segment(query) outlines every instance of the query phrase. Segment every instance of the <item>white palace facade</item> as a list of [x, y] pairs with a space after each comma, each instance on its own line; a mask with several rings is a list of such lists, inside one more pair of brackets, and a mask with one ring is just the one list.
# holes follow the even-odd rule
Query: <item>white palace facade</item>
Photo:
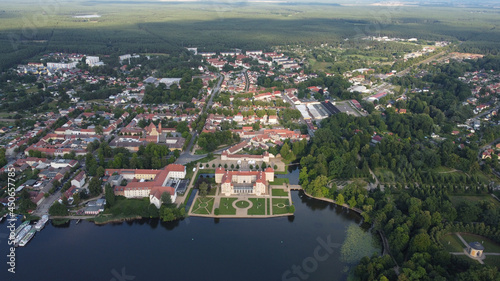
[[226, 196], [230, 196], [234, 194], [251, 194], [259, 196], [268, 194], [268, 182], [274, 180], [274, 171], [270, 166], [263, 171], [228, 171], [220, 167], [215, 171], [215, 181], [217, 184], [221, 184], [221, 193]]

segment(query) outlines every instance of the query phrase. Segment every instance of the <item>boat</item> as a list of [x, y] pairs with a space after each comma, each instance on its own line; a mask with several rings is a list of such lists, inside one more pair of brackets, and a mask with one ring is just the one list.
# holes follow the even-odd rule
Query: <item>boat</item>
[[43, 215], [41, 219], [35, 224], [35, 229], [38, 231], [42, 230], [47, 222], [48, 220], [48, 215]]
[[29, 225], [29, 221], [26, 221], [24, 222], [20, 225], [19, 225], [15, 231], [15, 235], [14, 235], [16, 238], [19, 233], [20, 232], [27, 226]]
[[35, 230], [37, 229], [31, 229], [21, 240], [19, 244], [19, 246], [23, 247], [24, 246], [31, 240], [37, 231]]
[[31, 229], [32, 228], [31, 225], [28, 225], [22, 229], [16, 237], [15, 240], [15, 245], [18, 245], [19, 243], [22, 239]]

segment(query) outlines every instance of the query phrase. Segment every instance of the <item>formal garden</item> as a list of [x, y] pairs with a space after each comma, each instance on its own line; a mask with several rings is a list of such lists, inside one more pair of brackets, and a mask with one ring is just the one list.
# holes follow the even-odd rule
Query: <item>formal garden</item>
[[263, 198], [249, 198], [249, 199], [252, 203], [252, 207], [248, 209], [248, 215], [266, 215], [265, 200], [267, 199]]

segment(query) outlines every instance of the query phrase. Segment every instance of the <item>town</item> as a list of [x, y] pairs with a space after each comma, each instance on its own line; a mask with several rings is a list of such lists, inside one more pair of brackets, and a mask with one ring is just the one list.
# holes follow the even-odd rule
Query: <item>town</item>
[[[382, 37], [363, 37], [366, 51], [344, 55], [346, 46], [278, 46], [265, 50], [246, 50], [235, 48], [224, 51], [211, 51], [201, 47], [185, 47], [176, 58], [160, 54], [125, 54], [118, 56], [72, 53], [48, 53], [11, 69], [2, 76], [6, 84], [0, 91], [3, 112], [0, 120], [1, 176], [15, 170], [16, 180], [15, 190], [17, 211], [29, 220], [41, 217], [63, 225], [69, 220], [88, 220], [100, 224], [146, 218], [159, 218], [165, 222], [179, 220], [188, 216], [218, 218], [261, 218], [294, 216], [295, 206], [291, 196], [293, 190], [343, 206], [370, 221], [375, 203], [369, 194], [430, 187], [437, 183], [450, 190], [486, 192], [498, 192], [500, 172], [500, 140], [498, 102], [500, 71], [479, 66], [484, 55], [456, 52], [452, 42]], [[18, 246], [24, 246], [35, 234], [26, 224], [16, 230]], [[371, 50], [381, 48], [395, 50], [374, 59]], [[453, 86], [453, 94], [445, 93], [442, 86], [452, 80], [460, 86]], [[474, 251], [485, 247], [475, 244], [466, 248], [474, 260], [478, 254]], [[470, 65], [458, 77], [454, 76], [464, 62]], [[6, 206], [9, 200], [5, 191], [0, 201]], [[457, 202], [456, 207], [465, 210], [471, 206]], [[409, 158], [402, 154], [403, 150], [411, 151]], [[292, 177], [293, 171], [300, 165], [301, 169]], [[337, 60], [344, 60], [338, 68]], [[455, 184], [446, 186], [448, 180]]]

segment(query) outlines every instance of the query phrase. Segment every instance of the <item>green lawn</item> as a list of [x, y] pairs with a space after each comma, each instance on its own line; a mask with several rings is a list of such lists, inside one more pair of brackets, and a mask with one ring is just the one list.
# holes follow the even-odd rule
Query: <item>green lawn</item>
[[487, 255], [485, 260], [483, 260], [484, 263], [488, 265], [493, 266], [500, 267], [500, 256], [497, 256]]
[[499, 253], [500, 253], [500, 244], [497, 243], [485, 237], [477, 235], [465, 233], [460, 233], [464, 240], [468, 243], [477, 241], [481, 243], [482, 243], [485, 248], [484, 252], [488, 253], [489, 252], [494, 253], [492, 252]]
[[289, 213], [288, 207], [289, 209], [290, 205], [290, 204], [288, 199], [280, 198], [273, 198], [272, 201], [272, 207], [273, 215], [281, 214], [285, 214]]
[[[202, 174], [215, 174], [215, 169], [209, 168], [202, 168], [204, 169], [199, 169], [199, 173]], [[199, 176], [198, 174], [197, 179]], [[198, 165], [199, 167], [199, 164]]]
[[239, 200], [241, 201], [238, 201], [235, 203], [236, 207], [241, 208], [246, 208], [250, 206], [250, 203], [249, 202], [244, 200]]
[[222, 215], [234, 215], [236, 214], [236, 210], [232, 205], [233, 202], [237, 200], [237, 198], [221, 198], [219, 208], [219, 214]]
[[288, 196], [288, 192], [287, 192], [282, 189], [272, 189], [272, 196], [279, 196], [286, 197]]
[[195, 151], [195, 155], [200, 155], [209, 153], [209, 152], [202, 149], [199, 149]]
[[[207, 156], [197, 161], [200, 163], [206, 163], [215, 159], [216, 157], [212, 155], [212, 157]], [[198, 165], [199, 167], [199, 164]]]
[[262, 198], [250, 198], [248, 199], [252, 202], [253, 206], [249, 209], [248, 210], [247, 214], [250, 215], [266, 215], [265, 202], [266, 199]]
[[211, 214], [214, 202], [214, 198], [212, 197], [198, 197], [192, 209], [192, 213], [197, 214]]
[[192, 187], [187, 194], [184, 201], [184, 205], [185, 205], [187, 204], [190, 197], [194, 189]]
[[468, 202], [477, 203], [484, 201], [495, 204], [495, 205], [500, 207], [500, 202], [499, 202], [490, 195], [488, 194], [477, 194], [473, 195], [458, 195], [450, 196], [450, 200], [455, 207], [457, 207], [460, 203], [464, 202]]
[[287, 178], [275, 178], [273, 182], [269, 182], [270, 185], [283, 185], [284, 183], [289, 184], [289, 179]]
[[450, 234], [443, 236], [440, 240], [446, 251], [451, 252], [462, 252], [465, 247], [465, 246], [458, 237], [454, 234]]
[[267, 198], [267, 208], [266, 209], [267, 215], [271, 215], [270, 208], [270, 198]]

